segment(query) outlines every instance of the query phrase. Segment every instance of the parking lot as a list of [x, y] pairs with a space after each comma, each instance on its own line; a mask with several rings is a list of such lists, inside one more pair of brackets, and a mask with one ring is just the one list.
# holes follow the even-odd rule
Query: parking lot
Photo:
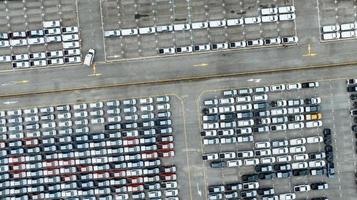
[[[175, 155], [175, 148], [182, 148], [185, 142], [180, 120], [171, 121], [171, 117], [182, 119], [179, 100], [173, 96], [156, 96], [118, 100], [114, 99], [89, 103], [71, 104], [0, 111], [1, 153], [1, 195], [8, 198], [14, 196], [25, 199], [40, 199], [47, 198], [51, 199], [75, 197], [86, 199], [118, 199], [169, 198], [176, 199], [179, 194], [178, 188], [186, 191], [185, 182], [180, 182], [179, 177], [186, 177], [186, 171], [182, 171], [187, 156], [180, 151]], [[180, 198], [188, 198], [184, 192]]]
[[[156, 2], [148, 1], [124, 1], [103, 0], [101, 5], [103, 22], [103, 30], [105, 37], [106, 60], [114, 60], [131, 58], [156, 56], [159, 54], [169, 54], [199, 51], [206, 51], [233, 48], [237, 48], [240, 46], [232, 46], [231, 43], [238, 43], [243, 42], [245, 47], [275, 45], [280, 45], [285, 44], [283, 38], [296, 36], [295, 25], [295, 20], [278, 20], [277, 11], [264, 18], [261, 12], [262, 8], [271, 8], [289, 6], [293, 5], [294, 1], [286, 1], [282, 0], [274, 1], [269, 0], [263, 1], [232, 1], [228, 0], [214, 1], [160, 1]], [[255, 20], [254, 17], [258, 17], [257, 22], [249, 22], [245, 23], [239, 21], [234, 25], [225, 20], [243, 20], [243, 18], [250, 18]], [[271, 39], [271, 43], [265, 44], [264, 39]], [[273, 14], [277, 19], [269, 19]], [[143, 28], [151, 28], [156, 30], [145, 30]], [[291, 41], [288, 43], [295, 43], [298, 41]], [[264, 20], [272, 20], [274, 21], [270, 22]], [[146, 33], [140, 34], [141, 31]], [[216, 22], [220, 24], [215, 25]]]
[[[356, 2], [353, 0], [338, 1], [330, 0], [319, 0], [318, 2], [319, 22], [320, 26], [321, 40], [324, 41], [346, 39], [353, 39], [357, 37], [355, 32], [356, 28], [355, 24], [356, 20]], [[323, 26], [332, 26], [332, 29], [329, 30], [328, 28], [324, 30]]]
[[[78, 30], [77, 1], [67, 0], [51, 0], [47, 1], [37, 0], [28, 0], [24, 1], [0, 1], [0, 8], [0, 69], [9, 69], [35, 67], [40, 67], [52, 65], [77, 63], [81, 63], [80, 52], [80, 42]], [[34, 58], [29, 54], [47, 54], [47, 52], [57, 52], [60, 51], [62, 55], [54, 56], [40, 56], [40, 58]], [[65, 54], [65, 49], [75, 49], [76, 54]], [[51, 22], [53, 21], [57, 22], [50, 26], [46, 26], [46, 22]]]
[[[351, 186], [344, 186], [344, 173], [341, 173], [341, 167], [346, 164], [338, 163], [337, 161], [348, 155], [346, 152], [342, 153], [341, 148], [345, 149], [348, 148], [348, 152], [354, 151], [354, 146], [344, 146], [344, 141], [351, 137], [351, 131], [348, 126], [340, 125], [340, 124], [350, 124], [350, 121], [339, 122], [335, 121], [337, 116], [348, 115], [346, 111], [341, 112], [341, 107], [332, 106], [332, 110], [328, 109], [332, 105], [336, 105], [344, 99], [347, 101], [347, 93], [335, 100], [336, 96], [320, 96], [321, 100], [321, 117], [322, 126], [315, 128], [307, 128], [305, 123], [304, 128], [296, 130], [289, 130], [290, 125], [279, 126], [284, 130], [276, 131], [272, 130], [272, 126], [276, 127], [276, 125], [269, 125], [270, 127], [266, 133], [253, 133], [260, 130], [253, 127], [263, 127], [267, 125], [252, 125], [253, 137], [249, 138], [250, 134], [242, 134], [241, 131], [247, 127], [237, 128], [231, 133], [238, 136], [233, 140], [228, 140], [230, 132], [229, 128], [218, 129], [217, 134], [218, 139], [216, 145], [203, 145], [203, 154], [214, 161], [204, 161], [207, 168], [207, 174], [208, 190], [211, 190], [209, 197], [213, 199], [219, 199], [221, 193], [224, 197], [224, 191], [219, 193], [219, 189], [222, 184], [226, 191], [226, 195], [233, 195], [229, 188], [234, 185], [239, 188], [243, 182], [251, 182], [250, 190], [243, 189], [243, 193], [255, 191], [261, 192], [270, 188], [274, 188], [274, 193], [266, 193], [266, 196], [272, 196], [276, 195], [280, 200], [286, 198], [281, 194], [297, 195], [293, 198], [302, 199], [300, 198], [326, 197], [333, 199], [340, 199], [345, 193], [340, 192], [341, 188], [351, 188]], [[259, 174], [254, 164], [248, 163], [252, 161], [260, 163], [263, 167], [274, 166], [281, 162], [286, 163], [286, 161], [279, 161], [283, 156], [279, 158], [275, 154], [275, 159], [268, 156], [279, 152], [273, 148], [278, 141], [287, 144], [295, 143], [298, 138], [306, 138], [301, 140], [305, 144], [306, 148], [304, 152], [296, 153], [291, 152], [291, 145], [289, 148], [292, 163], [300, 163], [291, 165], [293, 168], [305, 165], [309, 170], [308, 176], [296, 176], [294, 170], [290, 178], [276, 178], [283, 174], [266, 172], [258, 176], [256, 180], [245, 181], [247, 175]], [[310, 165], [314, 165], [315, 161], [311, 161], [311, 156], [315, 153], [322, 153], [326, 155], [323, 130], [325, 128], [331, 128], [332, 132], [332, 140], [334, 155], [334, 166], [337, 170], [334, 178], [327, 176], [328, 171], [324, 166], [323, 175], [311, 175], [311, 169]], [[289, 99], [306, 99], [319, 97], [319, 90], [326, 90], [326, 86], [322, 84], [319, 88], [303, 90], [274, 93], [268, 93], [269, 101], [273, 101], [285, 99], [289, 106]], [[294, 192], [294, 186], [309, 185], [308, 188], [313, 183], [326, 183], [330, 189], [305, 192]], [[206, 93], [201, 100], [215, 99], [219, 102], [231, 97], [223, 96], [222, 92]], [[211, 134], [215, 131], [208, 129], [206, 125], [213, 122], [202, 121], [202, 125], [206, 128], [200, 135]], [[298, 157], [306, 153], [310, 160], [306, 160], [307, 164], [302, 164]], [[258, 144], [263, 144], [268, 141], [270, 147], [262, 151]], [[266, 120], [256, 120], [256, 116], [251, 123], [267, 123]], [[219, 123], [219, 126], [226, 126], [230, 124], [225, 119]], [[213, 136], [206, 136], [202, 138], [203, 143], [208, 142], [203, 138], [209, 139], [216, 138]], [[261, 156], [257, 156], [257, 151], [265, 153], [265, 159]], [[229, 116], [229, 113], [224, 114], [220, 113], [218, 118]], [[273, 116], [269, 124], [278, 119]], [[252, 98], [256, 97], [262, 95], [253, 93]], [[323, 159], [322, 163], [327, 165], [328, 161]], [[246, 117], [240, 121], [247, 121], [250, 119]], [[237, 112], [249, 113], [249, 111], [235, 111]], [[250, 141], [244, 141], [244, 137], [252, 140]], [[313, 141], [312, 137], [316, 138], [316, 142], [308, 143]], [[291, 117], [286, 117], [289, 122]], [[258, 185], [252, 186], [257, 181]], [[262, 178], [267, 179], [273, 180], [262, 180]], [[346, 103], [344, 107], [349, 107]], [[261, 198], [263, 196], [255, 194]], [[237, 126], [243, 126], [238, 123]], [[237, 153], [235, 155], [229, 152]], [[276, 112], [271, 110], [270, 113]], [[350, 180], [346, 181], [351, 184]], [[210, 143], [214, 143], [213, 139]], [[355, 170], [352, 166], [351, 170]], [[206, 107], [202, 105], [201, 108]]]

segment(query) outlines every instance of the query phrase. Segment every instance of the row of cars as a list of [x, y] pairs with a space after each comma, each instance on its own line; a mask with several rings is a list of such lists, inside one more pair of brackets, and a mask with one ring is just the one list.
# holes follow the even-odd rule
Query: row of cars
[[[296, 195], [293, 193], [288, 193], [276, 194], [274, 188], [270, 187], [260, 187], [259, 182], [253, 181], [255, 182], [247, 182], [239, 183], [241, 182], [228, 183], [224, 185], [212, 185], [208, 187], [209, 194], [208, 195], [208, 199], [212, 200], [223, 199], [236, 199], [240, 197], [255, 197], [260, 196], [262, 200], [280, 200], [295, 199]], [[304, 192], [312, 190], [323, 190], [328, 189], [328, 184], [325, 182], [316, 182], [309, 184], [295, 185], [293, 188], [295, 192]], [[312, 200], [327, 200], [327, 197], [319, 197], [317, 198], [312, 198]]]
[[164, 48], [159, 48], [158, 51], [159, 54], [178, 54], [182, 53], [201, 52], [214, 50], [218, 50], [233, 49], [249, 47], [256, 47], [276, 45], [288, 45], [295, 44], [299, 41], [297, 36], [283, 36], [285, 37], [265, 38], [254, 39], [250, 40], [234, 41], [227, 43], [228, 42], [217, 43], [199, 44], [191, 46], [170, 47]]
[[[353, 119], [353, 124], [351, 128], [355, 136], [355, 139], [357, 139], [357, 101], [357, 79], [348, 79], [347, 81], [346, 79], [347, 88], [347, 92], [351, 93], [350, 94], [351, 104], [352, 107], [350, 111], [350, 114]], [[357, 146], [357, 140], [356, 141], [356, 148]], [[356, 152], [357, 154], [357, 149]]]
[[78, 27], [74, 26], [68, 27], [61, 27], [59, 19], [55, 21], [44, 21], [43, 24], [44, 29], [33, 30], [20, 32], [0, 33], [0, 47], [10, 47], [34, 45], [46, 45], [50, 43], [57, 42], [62, 42], [63, 50], [59, 50], [53, 51], [29, 53], [12, 55], [4, 55], [0, 56], [0, 63], [5, 62], [12, 62], [12, 68], [18, 68], [41, 67], [49, 65], [56, 65], [77, 63], [81, 63], [81, 58], [79, 36], [79, 32]]
[[322, 40], [332, 40], [337, 39], [352, 38], [357, 37], [357, 33], [356, 28], [357, 27], [356, 23], [347, 23], [345, 24], [340, 24], [326, 25], [321, 27]]
[[105, 31], [104, 34], [105, 37], [115, 37], [137, 35], [154, 34], [163, 32], [184, 31], [204, 29], [211, 28], [221, 28], [234, 26], [256, 24], [268, 22], [286, 21], [295, 19], [295, 6], [283, 6], [282, 7], [272, 8], [265, 8], [261, 9], [261, 16], [251, 17], [246, 17], [233, 19], [211, 20], [212, 21], [195, 22], [183, 24], [165, 25], [138, 28], [124, 29]]

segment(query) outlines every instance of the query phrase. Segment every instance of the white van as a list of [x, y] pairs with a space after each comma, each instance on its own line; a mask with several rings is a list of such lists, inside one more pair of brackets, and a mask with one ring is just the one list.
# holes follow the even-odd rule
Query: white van
[[94, 59], [95, 54], [95, 50], [93, 49], [89, 49], [88, 53], [87, 54], [84, 59], [84, 65], [88, 66], [89, 68], [92, 64]]

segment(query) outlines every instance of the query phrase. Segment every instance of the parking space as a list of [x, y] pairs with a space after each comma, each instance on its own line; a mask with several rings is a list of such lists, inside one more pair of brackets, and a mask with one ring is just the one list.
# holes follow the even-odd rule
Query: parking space
[[[209, 52], [213, 50], [220, 50], [235, 49], [245, 47], [282, 46], [298, 43], [298, 39], [296, 35], [295, 21], [296, 15], [293, 1], [273, 1], [269, 0], [263, 1], [247, 1], [243, 0], [237, 1], [224, 0], [216, 1], [180, 1], [182, 0], [152, 2], [151, 0], [133, 1], [124, 1], [102, 0], [101, 12], [103, 19], [103, 31], [105, 38], [106, 60], [128, 59], [139, 57], [155, 56], [167, 54], [173, 55], [177, 54], [197, 52]], [[126, 38], [131, 38], [132, 42], [128, 43]], [[137, 48], [133, 48], [136, 44], [135, 40], [139, 45]], [[121, 43], [118, 51], [117, 47], [117, 43]]]
[[[209, 195], [208, 199], [223, 199], [247, 196], [258, 196], [262, 199], [289, 199], [288, 195], [294, 199], [324, 197], [335, 199], [341, 198], [340, 188], [344, 187], [342, 170], [346, 152], [342, 153], [343, 149], [350, 151], [349, 146], [343, 147], [345, 137], [338, 138], [341, 133], [350, 132], [345, 126], [345, 122], [337, 122], [335, 119], [346, 115], [339, 101], [345, 97], [331, 95], [320, 97], [321, 91], [332, 90], [330, 83], [326, 84], [321, 88], [317, 82], [309, 82], [311, 83], [274, 85], [267, 87], [245, 88], [233, 90], [226, 90], [219, 94], [215, 93], [206, 93], [201, 100], [202, 118], [202, 125], [203, 159], [207, 168], [207, 173], [213, 175], [207, 177]], [[313, 89], [303, 89], [309, 86]]]
[[318, 8], [320, 29], [321, 39], [323, 41], [327, 41], [345, 39], [353, 39], [357, 37], [356, 30], [356, 8], [355, 1], [353, 0], [338, 1], [330, 0], [323, 1], [319, 0], [318, 3]]
[[[25, 1], [0, 1], [0, 69], [8, 69], [36, 67], [40, 67], [52, 65], [77, 63], [81, 63], [80, 48], [80, 41], [78, 29], [77, 5], [76, 1], [66, 0], [52, 0], [48, 1], [36, 0], [37, 1], [29, 0]], [[51, 56], [45, 56], [54, 51], [59, 52], [63, 55]], [[42, 55], [37, 58], [36, 55]], [[77, 53], [72, 53], [73, 50]]]
[[[183, 170], [185, 165], [186, 155], [180, 151], [174, 151], [181, 148], [185, 145], [179, 99], [172, 96], [157, 96], [119, 100], [110, 100], [87, 103], [73, 104], [0, 111], [0, 129], [1, 137], [0, 141], [1, 155], [0, 190], [1, 196], [8, 198], [15, 196], [20, 199], [57, 199], [73, 197], [75, 199], [134, 199], [157, 198], [188, 199], [188, 192], [178, 192], [190, 190], [186, 187], [187, 172]], [[182, 181], [178, 177], [183, 177]]]

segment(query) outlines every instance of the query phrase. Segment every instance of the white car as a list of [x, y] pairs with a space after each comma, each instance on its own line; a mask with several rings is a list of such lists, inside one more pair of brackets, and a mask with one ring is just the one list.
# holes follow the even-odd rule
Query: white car
[[290, 36], [286, 37], [283, 37], [282, 40], [282, 44], [296, 44], [298, 41], [298, 37], [296, 36]]
[[355, 37], [356, 33], [355, 31], [341, 31], [340, 36], [342, 38], [348, 38]]
[[279, 14], [284, 13], [291, 13], [295, 12], [295, 7], [293, 6], [281, 6], [283, 7], [278, 7], [278, 12]]
[[26, 61], [22, 61], [24, 62], [13, 62], [12, 65], [13, 68], [26, 68], [30, 67], [30, 62]]
[[327, 163], [323, 160], [316, 160], [314, 161], [310, 161], [308, 164], [309, 167], [312, 168], [324, 167], [326, 164]]
[[260, 163], [263, 164], [271, 164], [276, 162], [276, 158], [274, 157], [264, 157], [260, 158]]
[[291, 155], [281, 155], [283, 156], [278, 156], [276, 157], [276, 161], [280, 163], [290, 162], [292, 159]]
[[273, 92], [277, 92], [284, 91], [286, 87], [285, 88], [285, 84], [281, 84], [277, 85], [271, 85], [270, 87], [270, 91]]
[[308, 128], [321, 127], [322, 125], [322, 121], [318, 120], [319, 121], [309, 121], [305, 123], [307, 129]]
[[60, 27], [60, 21], [58, 20], [54, 20], [56, 21], [43, 21], [43, 27], [45, 28]]
[[274, 8], [262, 8], [261, 11], [261, 15], [273, 15], [278, 13], [278, 8], [272, 7]]
[[160, 33], [163, 32], [169, 32], [173, 31], [173, 26], [165, 25], [160, 25], [162, 26], [157, 26], [156, 28], [156, 32]]
[[227, 19], [226, 22], [227, 26], [232, 26], [243, 25], [244, 21], [242, 18], [237, 18], [239, 19]]
[[272, 149], [272, 153], [273, 155], [277, 155], [288, 154], [289, 153], [289, 149], [286, 147], [283, 147], [279, 148], [274, 148]]
[[222, 159], [232, 159], [236, 158], [236, 153], [234, 152], [223, 152], [219, 153], [219, 158]]
[[217, 108], [219, 109], [219, 113], [236, 112], [234, 111], [236, 110], [234, 106], [233, 105], [231, 106], [225, 106]]
[[289, 115], [290, 114], [299, 114], [304, 113], [305, 110], [303, 106], [299, 107], [289, 107], [287, 110]]
[[293, 156], [294, 160], [297, 161], [305, 161], [309, 159], [309, 158], [308, 154], [297, 154]]
[[304, 105], [304, 99], [291, 99], [287, 101], [287, 105], [290, 106], [297, 106]]
[[65, 42], [61, 43], [63, 44], [63, 46], [64, 49], [68, 49], [79, 48], [80, 47], [80, 43], [77, 41], [72, 41], [70, 42]]
[[203, 160], [211, 161], [212, 160], [218, 160], [219, 158], [219, 154], [217, 153], [206, 153], [208, 154], [203, 154], [202, 156]]
[[353, 23], [349, 23], [345, 24], [341, 24], [340, 26], [340, 30], [343, 31], [350, 30], [354, 30], [355, 28], [355, 24]]
[[256, 142], [255, 144], [255, 148], [259, 149], [266, 148], [270, 148], [270, 142], [266, 141], [267, 142]]
[[268, 99], [268, 95], [267, 94], [264, 94], [260, 95], [254, 95], [253, 97], [253, 101], [267, 101]]
[[277, 22], [278, 20], [278, 16], [276, 15], [269, 15], [265, 16], [262, 16], [261, 19], [262, 22]]
[[159, 54], [174, 54], [175, 52], [175, 48], [171, 47], [167, 47], [169, 48], [161, 48], [158, 50]]
[[301, 169], [308, 168], [309, 167], [307, 162], [296, 162], [291, 164], [293, 170], [294, 169]]
[[287, 84], [286, 89], [289, 90], [297, 90], [302, 88], [302, 87], [301, 83], [296, 83], [292, 84]]
[[321, 136], [314, 136], [310, 137], [307, 137], [306, 139], [308, 144], [311, 144], [323, 142], [323, 137]]
[[252, 128], [250, 127], [245, 127], [241, 128], [237, 128], [236, 131], [237, 134], [251, 134], [252, 132]]
[[229, 48], [241, 48], [246, 47], [246, 41], [236, 41], [238, 42], [233, 42], [229, 43]]
[[27, 39], [10, 39], [10, 45], [13, 46], [24, 46], [28, 44], [28, 43]]
[[193, 52], [193, 50], [192, 46], [184, 46], [180, 47], [177, 47], [176, 49], [176, 53], [189, 53]]
[[247, 166], [258, 165], [260, 162], [258, 158], [252, 158], [250, 159], [244, 159], [244, 165]]
[[202, 44], [200, 45], [195, 45], [194, 47], [194, 51], [199, 51], [197, 52], [202, 51], [207, 51], [211, 50], [211, 46], [208, 44]]
[[11, 56], [9, 55], [1, 55], [0, 58], [0, 62], [11, 62]]
[[298, 146], [294, 147], [290, 147], [289, 149], [289, 152], [293, 154], [296, 153], [302, 153], [306, 152], [306, 147], [304, 146]]
[[112, 30], [108, 31], [105, 31], [104, 33], [104, 37], [119, 37], [121, 35], [121, 31], [119, 30]]
[[336, 25], [324, 25], [326, 26], [322, 26], [322, 31], [323, 33], [336, 32], [340, 30], [340, 26]]
[[311, 190], [311, 189], [310, 185], [296, 185], [298, 186], [294, 186], [294, 192], [306, 192]]
[[328, 40], [337, 39], [341, 37], [340, 33], [336, 32], [337, 33], [325, 33], [322, 35], [322, 39], [324, 40]]
[[197, 29], [204, 29], [208, 28], [208, 22], [195, 22], [191, 24], [192, 29], [196, 30]]
[[230, 160], [226, 161], [227, 168], [228, 167], [238, 167], [243, 165], [243, 164], [242, 160]]
[[252, 99], [251, 96], [240, 96], [236, 97], [236, 102], [239, 103], [244, 103], [251, 102]]
[[156, 32], [156, 29], [153, 27], [143, 27], [138, 29], [139, 34], [143, 34], [141, 35], [146, 34], [151, 34]]
[[223, 96], [236, 96], [238, 93], [238, 91], [234, 89], [230, 90], [227, 90], [223, 91]]
[[246, 46], [249, 47], [256, 46], [260, 46], [264, 45], [264, 43], [262, 39], [257, 39], [253, 40], [247, 40], [246, 42]]
[[261, 22], [261, 18], [259, 17], [247, 17], [245, 18], [244, 19], [244, 24], [256, 24]]
[[289, 144], [292, 146], [301, 145], [306, 143], [306, 139], [304, 138], [297, 138], [295, 139], [291, 139], [289, 140]]
[[229, 98], [223, 98], [219, 99], [219, 104], [223, 105], [228, 104], [234, 104], [235, 102], [233, 97]]
[[206, 106], [214, 106], [219, 104], [217, 103], [219, 103], [217, 99], [209, 99], [207, 100], [206, 100], [202, 103]]
[[242, 183], [242, 185], [244, 189], [245, 190], [258, 189], [259, 187], [259, 182], [249, 182], [245, 183]]
[[71, 41], [78, 41], [79, 39], [79, 35], [77, 34], [67, 34], [69, 35], [64, 35], [63, 34], [62, 39], [64, 42]]
[[228, 49], [228, 43], [214, 43], [216, 44], [212, 44], [211, 47], [212, 51], [213, 50]]
[[203, 123], [203, 130], [212, 129], [218, 129], [220, 127], [218, 122], [216, 123]]
[[279, 196], [279, 200], [291, 200], [296, 199], [296, 195], [293, 193], [287, 193], [283, 194], [280, 194]]
[[0, 40], [0, 47], [9, 47], [10, 46], [10, 42], [7, 40]]
[[179, 31], [190, 30], [191, 28], [190, 24], [175, 24], [173, 27], [173, 28], [175, 31]]
[[281, 38], [279, 37], [275, 38], [268, 38], [264, 39], [264, 45], [277, 45], [281, 44]]
[[295, 20], [296, 18], [296, 17], [295, 13], [289, 13], [287, 14], [280, 14], [279, 17], [279, 21], [284, 21]]
[[285, 108], [275, 108], [277, 109], [272, 109], [270, 112], [271, 116], [283, 115], [287, 114], [287, 109]]
[[291, 130], [297, 129], [301, 129], [305, 127], [304, 122], [299, 122], [297, 123], [289, 123], [288, 125], [288, 129]]
[[255, 150], [255, 155], [258, 156], [270, 156], [271, 154], [271, 150], [269, 149], [263, 149], [259, 150]]
[[63, 27], [62, 29], [62, 33], [65, 34], [69, 34], [78, 33], [78, 29], [79, 30], [77, 26], [72, 26], [68, 27]]
[[271, 125], [270, 128], [271, 131], [282, 131], [287, 130], [287, 125], [285, 124], [274, 124], [276, 125]]
[[65, 57], [64, 60], [65, 63], [80, 63], [81, 61], [81, 57], [79, 56], [72, 56], [68, 57]]
[[252, 104], [238, 104], [240, 105], [236, 105], [235, 108], [236, 111], [243, 111], [252, 110]]
[[137, 35], [138, 34], [138, 30], [134, 28], [132, 29], [123, 29], [121, 30], [121, 34], [122, 36], [126, 36]]
[[248, 120], [237, 120], [237, 125], [238, 127], [253, 126], [254, 124], [254, 120], [252, 119]]
[[211, 28], [222, 27], [226, 26], [226, 21], [224, 20], [212, 20], [214, 21], [209, 21], [209, 27]]
[[45, 39], [42, 37], [38, 37], [40, 38], [28, 38], [27, 40], [29, 45], [38, 44], [44, 44], [45, 43]]

